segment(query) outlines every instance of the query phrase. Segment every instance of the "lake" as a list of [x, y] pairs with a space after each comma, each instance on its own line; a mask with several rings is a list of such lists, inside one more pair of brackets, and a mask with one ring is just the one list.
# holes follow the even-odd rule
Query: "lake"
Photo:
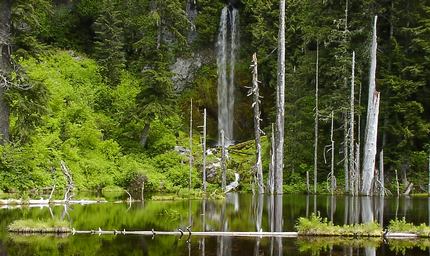
[[171, 231], [191, 225], [193, 231], [295, 231], [294, 227], [299, 216], [309, 216], [315, 211], [337, 224], [347, 224], [363, 222], [373, 219], [386, 227], [391, 219], [403, 218], [415, 224], [429, 223], [429, 199], [425, 197], [358, 197], [322, 195], [316, 196], [295, 195], [265, 196], [231, 193], [223, 200], [192, 200], [158, 201], [146, 200], [142, 202], [130, 204], [124, 203], [105, 203], [94, 205], [72, 205], [67, 210], [62, 206], [40, 207], [4, 208], [0, 209], [0, 255], [197, 255], [201, 256], [220, 255], [387, 255], [430, 255], [430, 239], [408, 240], [393, 240], [385, 241], [381, 238], [364, 239], [318, 238], [242, 238], [220, 237], [191, 237], [188, 242], [186, 233], [180, 240], [178, 236], [157, 236], [153, 237], [132, 235], [85, 235], [53, 236], [8, 234], [7, 227], [13, 220], [25, 218], [39, 219], [62, 218], [69, 220], [76, 230], [96, 230], [100, 227], [104, 230], [146, 230]]

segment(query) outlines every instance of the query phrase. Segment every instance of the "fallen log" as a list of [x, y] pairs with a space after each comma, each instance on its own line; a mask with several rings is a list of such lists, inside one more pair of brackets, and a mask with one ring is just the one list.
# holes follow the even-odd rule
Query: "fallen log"
[[[221, 236], [226, 237], [280, 237], [287, 238], [310, 237], [318, 237], [321, 235], [305, 235], [298, 232], [239, 232], [233, 231], [229, 232], [225, 231], [218, 231], [194, 232], [190, 230], [184, 231], [180, 230], [176, 231], [157, 231], [153, 230], [149, 231], [128, 231], [124, 230], [120, 231], [116, 230], [103, 230], [100, 228], [97, 230], [79, 230], [63, 228], [53, 228], [42, 230], [27, 228], [24, 227], [18, 230], [9, 229], [9, 232], [20, 233], [60, 233], [70, 233], [74, 235], [85, 234], [108, 235], [130, 235], [153, 236], [167, 236], [171, 235], [176, 236], [188, 236], [188, 238], [192, 236], [221, 237]], [[388, 232], [383, 235], [384, 239], [417, 239], [420, 237], [418, 234], [406, 232]], [[332, 235], [324, 235], [324, 237], [348, 237], [356, 239], [361, 239], [367, 237], [356, 237], [348, 235], [346, 236], [342, 234], [334, 234]], [[372, 236], [375, 237], [383, 237], [381, 236]]]
[[33, 206], [57, 205], [72, 204], [79, 204], [83, 205], [90, 204], [104, 203], [108, 202], [104, 199], [96, 200], [60, 200], [38, 199], [31, 199], [27, 200], [17, 199], [2, 199], [4, 200], [0, 200], [0, 206], [12, 206], [23, 205], [28, 206], [26, 205]]

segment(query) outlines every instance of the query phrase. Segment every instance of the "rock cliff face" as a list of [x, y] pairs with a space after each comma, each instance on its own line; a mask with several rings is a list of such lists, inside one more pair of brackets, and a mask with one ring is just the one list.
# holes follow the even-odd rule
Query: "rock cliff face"
[[184, 90], [189, 84], [191, 84], [194, 79], [196, 71], [202, 66], [202, 58], [200, 54], [194, 54], [189, 58], [177, 58], [176, 62], [170, 67], [171, 70], [174, 75], [172, 78], [174, 85], [175, 91], [180, 92]]

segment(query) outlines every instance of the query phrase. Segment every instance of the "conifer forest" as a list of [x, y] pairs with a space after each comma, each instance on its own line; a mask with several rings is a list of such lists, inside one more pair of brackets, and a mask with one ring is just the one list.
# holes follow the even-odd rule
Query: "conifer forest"
[[0, 255], [290, 255], [430, 255], [430, 0], [66, 0], [0, 0]]

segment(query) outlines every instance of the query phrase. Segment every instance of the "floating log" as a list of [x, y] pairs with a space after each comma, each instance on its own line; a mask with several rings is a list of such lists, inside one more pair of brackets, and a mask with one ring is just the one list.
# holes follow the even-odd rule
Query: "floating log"
[[[114, 230], [103, 230], [100, 228], [96, 230], [79, 230], [63, 228], [54, 228], [41, 230], [21, 228], [20, 230], [13, 230], [9, 229], [10, 232], [25, 233], [70, 233], [74, 235], [85, 234], [110, 235], [130, 235], [153, 236], [161, 235], [162, 236], [170, 235], [177, 236], [187, 236], [189, 237], [194, 236], [219, 237], [223, 236], [232, 237], [281, 237], [286, 238], [309, 237], [317, 237], [322, 235], [304, 235], [297, 232], [238, 232], [210, 231], [202, 232], [184, 231], [180, 230], [176, 231], [132, 231], [120, 230], [122, 231]], [[384, 234], [384, 238], [389, 239], [416, 239], [420, 236], [414, 233], [388, 232]], [[325, 235], [323, 236], [342, 237], [352, 237], [354, 236], [346, 236], [342, 234], [335, 234], [331, 235]], [[366, 237], [354, 237], [357, 239]], [[381, 237], [380, 235], [375, 237]]]
[[79, 204], [84, 205], [89, 204], [106, 203], [107, 201], [103, 199], [101, 200], [68, 200], [70, 201], [64, 200], [60, 200], [38, 199], [31, 199], [27, 200], [15, 199], [3, 199], [5, 200], [0, 200], [0, 206], [7, 206], [24, 205], [37, 206], [54, 205], [75, 204]]
[[413, 233], [395, 232], [389, 232], [384, 235], [385, 238], [399, 239], [412, 238], [418, 238], [419, 236], [417, 234]]

